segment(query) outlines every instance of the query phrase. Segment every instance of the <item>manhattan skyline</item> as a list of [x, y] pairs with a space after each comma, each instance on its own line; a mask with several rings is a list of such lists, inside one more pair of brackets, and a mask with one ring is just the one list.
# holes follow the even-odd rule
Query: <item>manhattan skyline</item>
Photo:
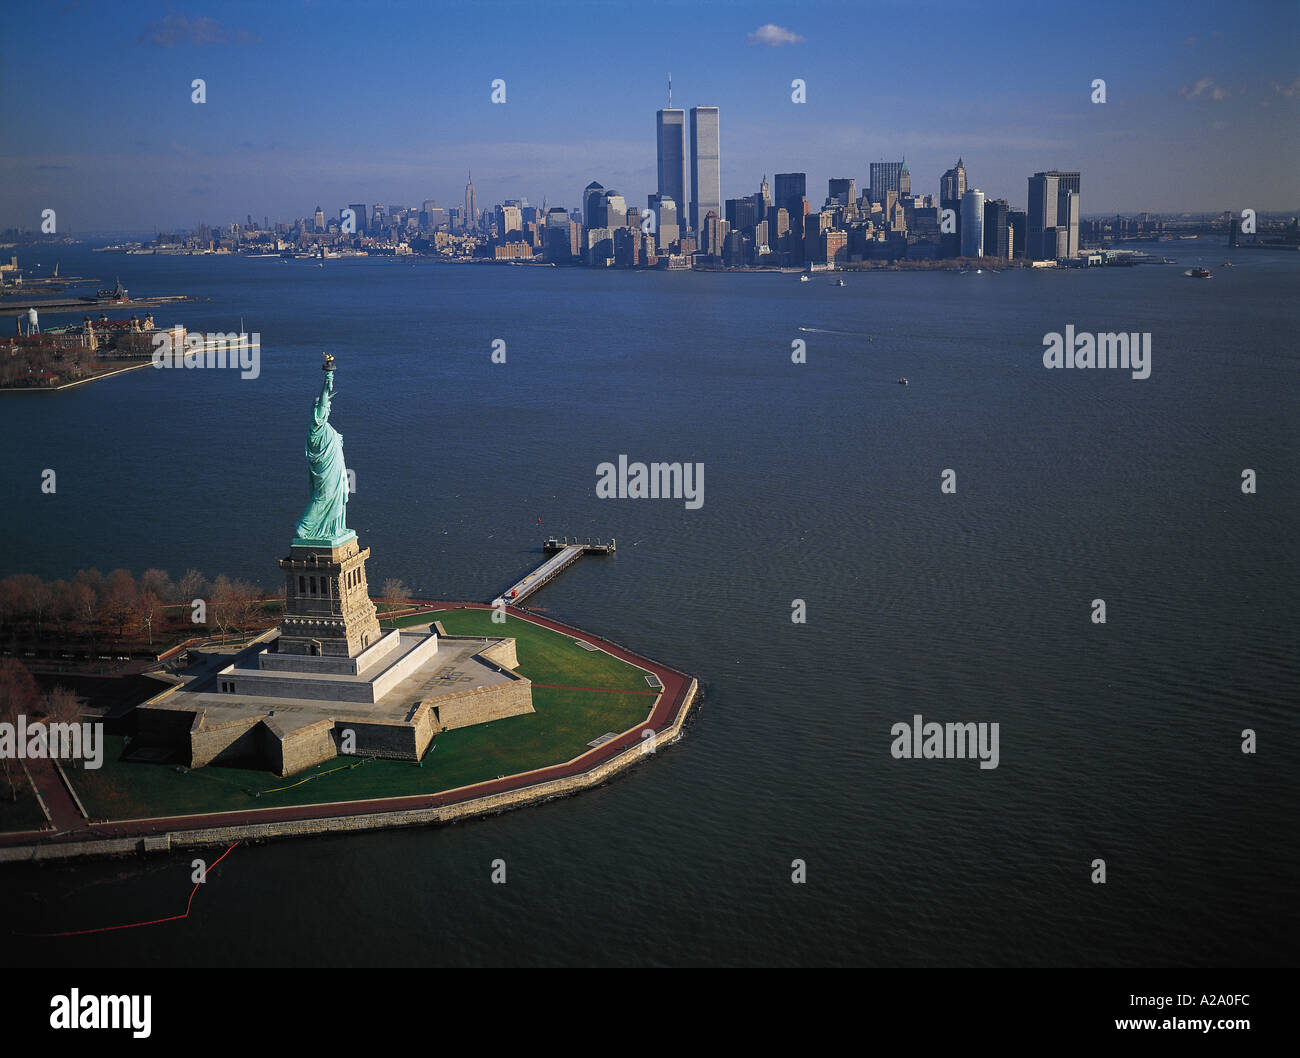
[[[161, 3], [121, 10], [17, 5], [0, 14], [6, 38], [39, 46], [12, 50], [0, 68], [0, 90], [21, 104], [17, 138], [0, 169], [0, 226], [37, 227], [42, 209], [56, 208], [62, 231], [139, 230], [228, 222], [250, 211], [288, 221], [316, 202], [436, 200], [448, 206], [463, 200], [466, 171], [473, 170], [480, 203], [523, 197], [573, 208], [593, 178], [640, 205], [657, 189], [656, 112], [667, 107], [670, 69], [675, 109], [717, 105], [721, 111], [721, 199], [750, 194], [764, 173], [806, 171], [810, 189], [842, 176], [866, 186], [870, 162], [906, 156], [917, 193], [936, 194], [940, 175], [961, 155], [974, 182], [988, 193], [1015, 195], [1029, 173], [1049, 168], [1089, 171], [1088, 213], [1294, 209], [1300, 91], [1294, 60], [1299, 19], [1293, 4], [1264, 4], [1235, 12], [1229, 25], [1210, 4], [1161, 4], [1135, 11], [1114, 3], [1046, 13], [1018, 3], [976, 12], [959, 4], [892, 4], [873, 14], [822, 2], [760, 14], [734, 9], [690, 8], [693, 30], [661, 50], [662, 61], [618, 63], [616, 41], [636, 38], [644, 13], [629, 5], [611, 5], [602, 24], [583, 29], [583, 48], [560, 51], [582, 6], [561, 5], [542, 20], [526, 4], [480, 4], [472, 19], [504, 27], [502, 34], [461, 33], [450, 47], [455, 8], [398, 4], [377, 8], [363, 27], [342, 17], [349, 9], [330, 3], [263, 9], [240, 4], [181, 14]], [[192, 79], [204, 78], [206, 102], [191, 102]], [[1106, 103], [1089, 100], [1096, 78], [1106, 80]], [[795, 79], [805, 82], [806, 103], [791, 102]], [[496, 79], [505, 81], [505, 103], [491, 102]], [[877, 41], [865, 61], [855, 41]], [[58, 49], [60, 63], [52, 75], [47, 49]]]

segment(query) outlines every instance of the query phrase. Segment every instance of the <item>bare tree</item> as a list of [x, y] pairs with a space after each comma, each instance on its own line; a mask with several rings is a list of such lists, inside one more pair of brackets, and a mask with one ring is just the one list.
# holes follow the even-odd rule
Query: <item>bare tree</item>
[[164, 570], [156, 568], [151, 568], [144, 571], [139, 578], [139, 586], [141, 591], [151, 591], [160, 600], [168, 600], [173, 598], [175, 594], [175, 588], [168, 573]]
[[146, 629], [149, 645], [153, 646], [153, 635], [154, 621], [161, 608], [159, 596], [151, 587], [142, 587], [136, 595], [136, 612], [140, 620], [141, 625]]
[[73, 689], [63, 685], [57, 685], [41, 698], [41, 710], [50, 722], [68, 723], [78, 722], [85, 702]]
[[134, 578], [128, 570], [120, 569], [112, 572], [107, 579], [105, 594], [105, 605], [110, 622], [117, 627], [117, 633], [120, 638], [132, 614], [136, 611], [138, 591]]
[[68, 588], [62, 604], [67, 607], [70, 621], [81, 622], [85, 631], [89, 632], [93, 630], [97, 614], [97, 599], [94, 591], [89, 584], [81, 581], [74, 581]]
[[236, 625], [241, 631], [245, 631], [257, 624], [262, 616], [262, 602], [261, 593], [257, 586], [242, 580], [236, 580], [233, 584], [236, 609]]
[[176, 584], [176, 593], [182, 605], [182, 622], [188, 616], [186, 612], [196, 598], [201, 598], [210, 591], [207, 580], [199, 570], [191, 568], [185, 574]]
[[53, 606], [55, 596], [52, 586], [37, 578], [31, 596], [33, 612], [36, 620], [37, 633], [41, 631], [44, 620]]
[[408, 600], [410, 593], [404, 581], [391, 577], [383, 582], [382, 597], [390, 609], [395, 609]]
[[238, 606], [237, 593], [234, 585], [226, 575], [221, 574], [211, 584], [207, 609], [208, 616], [211, 622], [216, 624], [221, 633], [223, 640], [234, 626], [238, 616]]
[[[19, 716], [29, 712], [38, 699], [38, 690], [35, 682], [27, 668], [15, 658], [0, 659], [0, 722], [15, 724]], [[8, 784], [10, 801], [16, 801], [18, 791], [13, 779], [6, 756], [0, 756], [0, 762], [3, 766], [5, 779]]]

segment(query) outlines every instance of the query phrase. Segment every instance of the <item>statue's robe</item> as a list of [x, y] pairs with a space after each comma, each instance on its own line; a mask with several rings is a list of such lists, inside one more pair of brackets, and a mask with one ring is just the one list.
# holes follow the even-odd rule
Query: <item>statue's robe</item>
[[296, 527], [296, 538], [325, 540], [346, 532], [346, 507], [348, 492], [346, 471], [342, 449], [342, 436], [328, 424], [330, 409], [330, 381], [328, 377], [313, 408], [313, 423], [309, 431], [306, 446], [306, 455], [309, 465], [311, 498]]

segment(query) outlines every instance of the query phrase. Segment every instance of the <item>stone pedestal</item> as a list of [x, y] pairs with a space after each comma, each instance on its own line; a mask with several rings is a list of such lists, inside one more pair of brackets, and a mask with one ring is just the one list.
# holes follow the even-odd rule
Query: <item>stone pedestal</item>
[[278, 642], [278, 653], [289, 655], [353, 658], [382, 638], [376, 610], [369, 596], [365, 570], [369, 549], [360, 549], [354, 534], [351, 539], [333, 546], [292, 545], [290, 556], [278, 562], [286, 577], [285, 609]]

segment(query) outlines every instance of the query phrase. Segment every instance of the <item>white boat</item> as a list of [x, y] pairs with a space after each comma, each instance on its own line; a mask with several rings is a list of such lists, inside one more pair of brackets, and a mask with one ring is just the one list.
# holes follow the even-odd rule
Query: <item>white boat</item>
[[809, 277], [806, 275], [800, 275], [800, 282], [805, 282], [805, 283], [809, 281]]

